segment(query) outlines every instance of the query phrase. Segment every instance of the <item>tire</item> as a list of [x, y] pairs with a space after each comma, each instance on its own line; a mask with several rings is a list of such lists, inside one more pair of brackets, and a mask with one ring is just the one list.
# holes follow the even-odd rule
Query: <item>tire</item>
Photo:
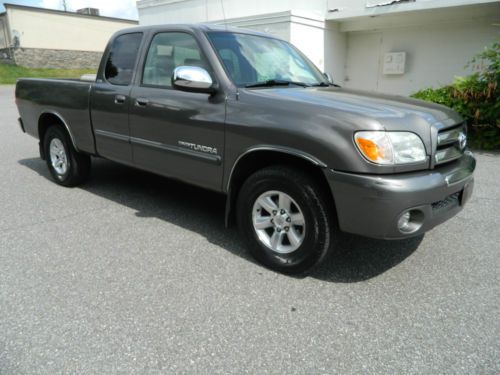
[[249, 249], [253, 257], [265, 266], [276, 271], [287, 274], [298, 274], [309, 270], [322, 262], [333, 248], [333, 237], [336, 226], [333, 203], [319, 183], [302, 171], [286, 166], [273, 166], [257, 171], [246, 180], [238, 194], [237, 205], [238, 226], [242, 236], [249, 245]]
[[61, 127], [57, 125], [51, 125], [45, 133], [43, 143], [45, 159], [49, 170], [54, 181], [60, 185], [68, 187], [79, 185], [89, 178], [90, 170], [90, 156], [77, 152], [74, 147], [66, 131]]

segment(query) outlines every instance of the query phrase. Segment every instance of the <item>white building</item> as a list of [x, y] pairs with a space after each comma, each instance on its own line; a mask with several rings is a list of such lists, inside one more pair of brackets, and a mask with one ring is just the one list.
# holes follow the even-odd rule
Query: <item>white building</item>
[[172, 23], [196, 23], [200, 22], [221, 23], [268, 32], [291, 42], [306, 54], [317, 66], [333, 76], [335, 82], [347, 87], [408, 95], [422, 88], [438, 86], [449, 83], [457, 76], [468, 74], [473, 68], [465, 68], [466, 63], [476, 54], [500, 36], [500, 1], [495, 0], [254, 0], [138, 0], [139, 21], [141, 25]]
[[137, 25], [137, 21], [98, 16], [97, 10], [87, 9], [82, 9], [82, 13], [78, 13], [9, 4], [4, 4], [6, 12], [0, 13], [0, 57], [4, 55], [10, 57], [19, 65], [34, 67], [73, 68], [97, 68], [99, 61], [109, 39], [113, 33], [121, 29]]

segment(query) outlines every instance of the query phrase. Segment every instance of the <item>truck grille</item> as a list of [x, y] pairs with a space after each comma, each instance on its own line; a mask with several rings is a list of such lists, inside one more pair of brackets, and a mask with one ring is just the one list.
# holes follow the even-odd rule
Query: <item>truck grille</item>
[[449, 162], [459, 158], [463, 155], [466, 145], [466, 124], [462, 123], [451, 128], [444, 129], [438, 132], [437, 147], [434, 159], [436, 165], [437, 165]]
[[452, 194], [447, 197], [443, 200], [432, 203], [432, 208], [433, 212], [441, 211], [447, 209], [451, 207], [455, 207], [459, 205], [460, 193], [461, 192], [457, 192], [457, 193]]

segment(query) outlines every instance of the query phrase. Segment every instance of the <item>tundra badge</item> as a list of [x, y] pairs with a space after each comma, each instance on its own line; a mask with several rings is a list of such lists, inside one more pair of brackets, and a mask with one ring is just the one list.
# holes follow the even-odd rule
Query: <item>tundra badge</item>
[[201, 145], [183, 141], [178, 141], [178, 146], [190, 149], [194, 151], [200, 151], [206, 153], [213, 154], [217, 154], [217, 148]]

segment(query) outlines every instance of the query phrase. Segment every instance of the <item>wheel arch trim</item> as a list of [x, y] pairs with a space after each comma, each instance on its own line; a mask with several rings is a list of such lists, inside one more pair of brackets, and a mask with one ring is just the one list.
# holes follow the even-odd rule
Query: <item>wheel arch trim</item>
[[80, 152], [79, 151], [78, 147], [75, 141], [75, 139], [68, 124], [64, 119], [62, 115], [56, 111], [51, 110], [49, 111], [43, 111], [38, 117], [38, 135], [41, 142], [43, 142], [43, 141], [40, 136], [40, 130], [41, 120], [43, 116], [50, 115], [57, 117], [60, 122], [63, 126], [67, 132], [70, 138], [72, 144], [76, 151]]
[[309, 154], [292, 148], [280, 146], [268, 145], [260, 145], [248, 149], [239, 155], [234, 162], [229, 175], [225, 188], [225, 192], [228, 193], [230, 190], [234, 174], [241, 160], [248, 155], [256, 152], [269, 151], [285, 154], [303, 159], [318, 167], [325, 168], [328, 166], [326, 164], [317, 158]]
[[225, 226], [229, 228], [233, 209], [233, 204], [234, 192], [232, 191], [233, 179], [238, 166], [242, 159], [250, 154], [269, 151], [291, 156], [299, 158], [309, 163], [314, 166], [321, 168], [326, 168], [328, 165], [317, 158], [309, 154], [292, 148], [270, 145], [260, 145], [248, 149], [238, 156], [232, 166], [227, 182], [224, 187], [224, 192], [226, 193], [225, 216]]

